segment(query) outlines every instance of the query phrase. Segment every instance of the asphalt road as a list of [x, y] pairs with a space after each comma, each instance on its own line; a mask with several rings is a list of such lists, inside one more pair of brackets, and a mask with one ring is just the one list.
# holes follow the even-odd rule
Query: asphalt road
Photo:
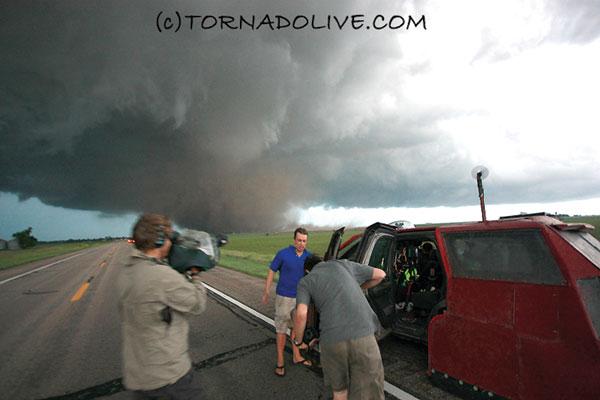
[[[76, 257], [43, 270], [0, 285], [0, 316], [2, 323], [0, 331], [0, 397], [8, 399], [28, 399], [49, 397], [95, 384], [101, 380], [120, 376], [119, 358], [119, 322], [115, 315], [116, 305], [112, 282], [115, 275], [115, 261], [125, 248], [113, 244], [89, 250]], [[84, 283], [91, 279], [88, 289], [78, 301], [70, 301]], [[19, 268], [19, 273], [32, 269], [37, 265]], [[6, 280], [5, 274], [1, 274], [0, 281]]]
[[[131, 394], [123, 389], [120, 382], [120, 329], [114, 283], [121, 263], [131, 249], [125, 242], [116, 242], [100, 247], [0, 272], [0, 399], [89, 399], [96, 398], [116, 400], [131, 398]], [[196, 372], [205, 389], [206, 398], [215, 399], [228, 398], [261, 399], [280, 396], [290, 399], [318, 399], [323, 392], [322, 377], [319, 369], [291, 365], [291, 355], [287, 354], [287, 375], [284, 379], [274, 376], [275, 356], [273, 329], [245, 312], [212, 294], [206, 312], [190, 320], [190, 350]], [[448, 399], [452, 396], [430, 385], [426, 377], [426, 348], [388, 337], [380, 343], [387, 381], [415, 395], [422, 400]], [[273, 302], [264, 306], [260, 301], [264, 281], [218, 267], [202, 275], [205, 282], [269, 317], [273, 316]], [[13, 279], [48, 264], [54, 264], [45, 269]]]
[[[85, 398], [98, 398], [125, 399], [131, 396], [120, 388], [120, 333], [114, 282], [118, 272], [119, 264], [129, 250], [127, 244], [112, 244], [86, 251], [81, 255], [43, 270], [0, 285], [0, 399], [42, 399], [58, 396]], [[322, 379], [318, 372], [299, 366], [288, 366], [285, 379], [274, 376], [274, 333], [244, 313], [211, 298], [205, 313], [192, 319], [190, 341], [192, 358], [200, 380], [206, 389], [206, 399], [235, 398], [262, 399], [270, 397], [303, 398], [317, 398], [322, 390]], [[16, 271], [0, 273], [0, 282], [20, 273], [35, 269], [35, 265], [20, 268]], [[83, 294], [81, 288], [89, 281], [89, 285]], [[80, 291], [80, 299], [73, 298]], [[79, 392], [78, 396], [64, 396]]]

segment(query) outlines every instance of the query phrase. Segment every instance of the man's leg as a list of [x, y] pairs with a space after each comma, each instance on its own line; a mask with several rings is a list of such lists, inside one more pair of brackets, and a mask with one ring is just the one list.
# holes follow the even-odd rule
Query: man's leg
[[331, 344], [325, 344], [321, 343], [321, 363], [323, 370], [325, 383], [330, 386], [333, 392], [333, 397], [335, 400], [340, 399], [347, 399], [348, 395], [348, 389], [350, 381], [349, 371], [348, 346], [350, 341], [344, 341]]
[[[276, 298], [275, 320], [275, 324], [277, 335], [276, 341], [277, 345], [277, 366], [280, 366], [284, 365], [284, 354], [285, 344], [287, 337], [287, 329], [292, 327], [293, 323], [291, 317], [291, 313], [295, 306], [295, 298], [290, 298], [278, 295]], [[293, 340], [295, 337], [295, 333], [292, 328], [290, 335], [292, 339], [293, 363], [301, 363], [306, 366], [310, 366], [313, 364], [308, 360], [304, 360], [300, 352], [298, 347], [293, 344]], [[277, 374], [282, 375], [281, 370], [280, 370]]]
[[277, 361], [277, 366], [284, 366], [285, 363], [284, 358], [284, 351], [286, 339], [286, 334], [284, 333], [277, 333], [276, 336]]
[[[298, 363], [305, 359], [304, 358], [301, 354], [299, 348], [293, 343], [296, 337], [295, 333], [296, 332], [292, 329], [290, 333], [290, 336], [292, 340], [292, 344], [293, 360], [294, 363]], [[307, 360], [307, 364], [311, 362]]]
[[363, 398], [384, 400], [384, 371], [379, 348], [376, 340], [373, 334], [362, 338], [351, 340], [349, 348], [349, 368], [350, 380], [348, 397], [351, 399], [359, 399]]
[[293, 327], [293, 318], [294, 320], [293, 314], [295, 309], [296, 303], [294, 298], [293, 301], [290, 301], [286, 304], [290, 307], [289, 318], [288, 322], [290, 329], [290, 334], [293, 357], [293, 361], [296, 365], [301, 363], [306, 366], [312, 366], [312, 362], [309, 360], [307, 360], [301, 355], [299, 347], [294, 344], [294, 340], [296, 339], [296, 333]]
[[285, 345], [287, 333], [286, 332], [288, 327], [287, 320], [289, 318], [286, 314], [287, 307], [286, 303], [287, 301], [285, 297], [277, 295], [275, 303], [275, 316], [274, 320], [276, 332], [276, 340], [277, 362], [275, 372], [276, 375], [281, 376], [285, 375], [284, 364], [285, 366], [284, 353]]

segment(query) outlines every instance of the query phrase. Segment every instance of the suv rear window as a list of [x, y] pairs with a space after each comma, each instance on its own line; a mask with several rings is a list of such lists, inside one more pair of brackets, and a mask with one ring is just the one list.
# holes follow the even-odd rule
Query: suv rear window
[[558, 266], [539, 230], [503, 230], [499, 231], [445, 233], [444, 237], [454, 277], [546, 284], [562, 285], [565, 281]]
[[598, 268], [600, 269], [600, 243], [594, 236], [587, 232], [575, 231], [559, 231], [560, 235], [564, 238]]
[[577, 283], [579, 287], [586, 306], [586, 308], [596, 332], [596, 336], [600, 339], [600, 277], [593, 277], [595, 278], [582, 279], [578, 280]]

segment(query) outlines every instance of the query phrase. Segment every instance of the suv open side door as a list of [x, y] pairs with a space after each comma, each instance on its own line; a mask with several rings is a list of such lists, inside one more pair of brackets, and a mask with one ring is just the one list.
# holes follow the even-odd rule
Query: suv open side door
[[338, 258], [339, 249], [342, 242], [343, 234], [344, 234], [345, 226], [337, 230], [333, 233], [327, 250], [324, 256], [324, 260], [326, 261]]
[[394, 252], [396, 241], [396, 232], [395, 227], [386, 224], [376, 223], [366, 228], [358, 252], [357, 261], [375, 268], [379, 268], [386, 272], [386, 276], [380, 284], [367, 290], [367, 298], [373, 309], [377, 315], [382, 325], [386, 328], [390, 327], [393, 322], [395, 304], [393, 297], [394, 292], [393, 287], [395, 280], [393, 279], [394, 257]]

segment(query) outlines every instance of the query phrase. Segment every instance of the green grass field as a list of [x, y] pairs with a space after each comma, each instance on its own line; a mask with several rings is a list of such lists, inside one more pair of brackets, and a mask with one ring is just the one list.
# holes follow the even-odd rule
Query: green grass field
[[[225, 267], [237, 270], [256, 277], [266, 278], [268, 271], [268, 267], [277, 251], [284, 247], [293, 244], [293, 232], [281, 232], [283, 233], [256, 234], [258, 233], [246, 234], [233, 234], [229, 235], [229, 243], [221, 249], [221, 259], [219, 264]], [[308, 244], [307, 248], [311, 252], [322, 256], [327, 249], [333, 230], [324, 230], [322, 231], [309, 231]], [[343, 235], [347, 238], [354, 234], [362, 231], [362, 229], [350, 229]]]
[[73, 252], [107, 243], [104, 241], [95, 241], [93, 242], [80, 242], [53, 244], [40, 244], [32, 248], [21, 250], [8, 250], [0, 251], [0, 270], [35, 261]]

